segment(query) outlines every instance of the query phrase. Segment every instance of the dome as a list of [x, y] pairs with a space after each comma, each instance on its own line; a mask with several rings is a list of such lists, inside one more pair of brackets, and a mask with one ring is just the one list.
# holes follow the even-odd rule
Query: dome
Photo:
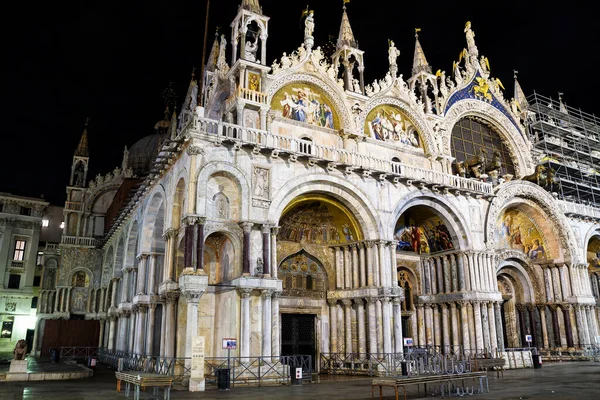
[[128, 162], [128, 166], [132, 168], [135, 175], [139, 176], [143, 176], [148, 174], [153, 161], [154, 161], [164, 140], [164, 136], [157, 133], [142, 138], [133, 144], [129, 150]]

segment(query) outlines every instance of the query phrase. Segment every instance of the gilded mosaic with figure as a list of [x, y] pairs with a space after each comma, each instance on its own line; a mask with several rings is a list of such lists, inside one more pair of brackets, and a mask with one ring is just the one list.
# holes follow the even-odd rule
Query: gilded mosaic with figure
[[285, 86], [278, 91], [272, 98], [271, 109], [281, 111], [283, 117], [289, 119], [316, 126], [333, 129], [338, 129], [339, 124], [337, 114], [331, 105], [332, 103], [322, 89], [310, 83], [302, 82], [297, 82]]
[[370, 111], [365, 121], [364, 130], [365, 134], [378, 140], [402, 144], [414, 147], [421, 147], [419, 136], [413, 125], [403, 113], [396, 107], [389, 105], [380, 105]]
[[499, 248], [517, 250], [523, 252], [530, 260], [542, 260], [551, 258], [552, 249], [548, 249], [542, 235], [529, 216], [519, 210], [513, 209], [506, 211], [499, 217], [496, 228], [496, 243]]
[[396, 227], [396, 232], [393, 239], [398, 241], [397, 250], [406, 251], [411, 251], [419, 254], [440, 252], [441, 251], [452, 250], [454, 247], [449, 230], [439, 217], [431, 217], [417, 224], [398, 224]]
[[361, 234], [354, 219], [349, 212], [340, 205], [335, 204], [331, 201], [316, 198], [313, 200], [305, 200], [285, 213], [280, 222], [281, 227], [278, 236], [278, 240], [318, 244], [323, 243], [341, 243], [361, 240]]

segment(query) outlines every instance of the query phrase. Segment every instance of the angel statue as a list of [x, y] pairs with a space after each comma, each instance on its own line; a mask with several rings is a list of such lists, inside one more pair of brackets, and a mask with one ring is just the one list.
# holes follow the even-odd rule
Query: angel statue
[[475, 44], [475, 42], [474, 38], [475, 34], [471, 28], [471, 22], [467, 20], [464, 31], [466, 35], [468, 54], [475, 57], [475, 58], [478, 57], [478, 50]]
[[312, 35], [314, 31], [314, 10], [309, 10], [307, 5], [306, 11], [305, 9], [302, 14], [302, 18], [305, 18], [305, 39], [310, 38], [312, 38]]

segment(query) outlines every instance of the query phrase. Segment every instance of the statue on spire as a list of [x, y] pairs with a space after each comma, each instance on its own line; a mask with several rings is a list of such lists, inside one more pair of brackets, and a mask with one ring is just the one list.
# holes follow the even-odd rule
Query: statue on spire
[[314, 44], [314, 39], [313, 35], [314, 29], [314, 10], [309, 10], [308, 6], [307, 4], [307, 8], [303, 12], [301, 18], [305, 18], [304, 25], [305, 23], [304, 38], [304, 43], [307, 50], [310, 51]]
[[478, 56], [478, 50], [475, 44], [475, 39], [474, 41], [475, 34], [471, 28], [471, 22], [467, 20], [464, 31], [466, 36], [468, 54], [470, 55], [476, 60]]
[[396, 61], [400, 54], [400, 52], [395, 46], [395, 42], [394, 44], [393, 40], [388, 39], [388, 59], [389, 63], [390, 71], [394, 78], [395, 77], [396, 77], [398, 69], [397, 65], [397, 61]]

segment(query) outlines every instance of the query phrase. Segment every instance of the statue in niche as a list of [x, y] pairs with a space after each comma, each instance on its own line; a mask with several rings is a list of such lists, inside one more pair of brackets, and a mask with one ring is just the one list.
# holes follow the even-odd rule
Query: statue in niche
[[47, 270], [45, 279], [44, 280], [44, 289], [52, 289], [54, 286], [54, 284], [56, 269], [52, 268]]
[[83, 293], [78, 291], [79, 292], [76, 292], [73, 298], [72, 310], [75, 311], [85, 311], [85, 302], [84, 295]]
[[76, 165], [74, 173], [74, 182], [75, 186], [83, 186], [84, 184], [84, 169], [83, 162], [82, 164], [81, 162]]
[[255, 167], [254, 172], [255, 180], [254, 195], [259, 197], [268, 198], [269, 194], [268, 181], [268, 170], [263, 168]]
[[213, 200], [215, 207], [215, 213], [216, 217], [221, 218], [229, 218], [229, 201], [226, 195], [223, 193], [224, 187], [223, 185], [219, 185], [219, 192], [213, 196]]
[[258, 47], [258, 39], [259, 38], [255, 37], [254, 42], [250, 41], [246, 43], [245, 50], [245, 56], [244, 58], [249, 61], [256, 61], [256, 55]]
[[72, 286], [75, 287], [87, 287], [88, 281], [86, 272], [80, 271], [73, 275], [72, 282]]
[[217, 67], [221, 72], [225, 73], [228, 71], [228, 67], [226, 61], [226, 55], [227, 41], [225, 35], [221, 35], [221, 38], [219, 48], [219, 54], [217, 62]]
[[353, 88], [354, 92], [359, 93], [361, 93], [362, 92], [360, 86], [359, 80], [355, 78], [354, 78], [352, 82], [353, 84]]

